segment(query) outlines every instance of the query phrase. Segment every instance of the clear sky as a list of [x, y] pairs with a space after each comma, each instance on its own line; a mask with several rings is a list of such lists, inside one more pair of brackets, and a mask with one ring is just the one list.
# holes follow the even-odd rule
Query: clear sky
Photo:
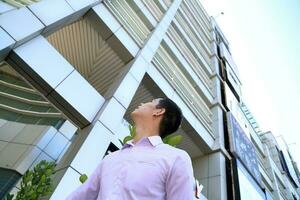
[[[289, 145], [290, 151], [300, 167], [300, 70], [300, 0], [199, 0], [211, 16], [215, 16], [218, 23], [229, 42], [233, 58], [238, 67], [242, 84], [243, 99], [259, 124], [263, 131], [272, 131], [275, 136], [283, 135], [286, 141]], [[224, 12], [224, 15], [219, 15], [220, 12]]]

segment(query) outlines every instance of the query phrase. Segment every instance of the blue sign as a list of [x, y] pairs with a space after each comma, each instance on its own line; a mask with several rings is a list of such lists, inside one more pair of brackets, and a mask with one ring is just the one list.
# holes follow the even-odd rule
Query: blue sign
[[261, 178], [258, 165], [257, 156], [255, 150], [255, 148], [253, 144], [247, 136], [244, 131], [239, 124], [232, 114], [229, 112], [227, 113], [228, 125], [228, 129], [230, 141], [230, 150], [243, 164], [256, 180], [260, 185], [261, 181]]

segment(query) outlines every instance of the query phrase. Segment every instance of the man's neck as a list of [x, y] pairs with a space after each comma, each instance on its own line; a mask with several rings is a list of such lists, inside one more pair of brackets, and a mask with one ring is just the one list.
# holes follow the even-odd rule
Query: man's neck
[[137, 143], [141, 138], [146, 137], [154, 136], [159, 135], [157, 130], [154, 128], [150, 126], [147, 127], [143, 126], [136, 125], [136, 134], [133, 140], [133, 143]]

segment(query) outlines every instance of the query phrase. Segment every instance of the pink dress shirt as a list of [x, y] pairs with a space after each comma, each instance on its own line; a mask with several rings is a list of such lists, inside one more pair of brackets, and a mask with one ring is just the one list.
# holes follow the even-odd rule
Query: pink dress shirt
[[106, 156], [101, 162], [87, 181], [70, 195], [66, 200], [190, 200], [194, 199], [194, 180], [192, 164], [189, 155], [184, 151], [163, 143], [160, 136], [143, 137], [134, 145], [131, 140], [125, 144], [122, 149], [114, 152]]

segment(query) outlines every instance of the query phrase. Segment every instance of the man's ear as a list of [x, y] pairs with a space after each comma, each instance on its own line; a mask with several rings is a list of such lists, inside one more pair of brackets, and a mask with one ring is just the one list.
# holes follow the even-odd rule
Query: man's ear
[[165, 108], [159, 108], [155, 109], [155, 111], [153, 112], [153, 116], [158, 117], [158, 116], [162, 116], [166, 111]]

